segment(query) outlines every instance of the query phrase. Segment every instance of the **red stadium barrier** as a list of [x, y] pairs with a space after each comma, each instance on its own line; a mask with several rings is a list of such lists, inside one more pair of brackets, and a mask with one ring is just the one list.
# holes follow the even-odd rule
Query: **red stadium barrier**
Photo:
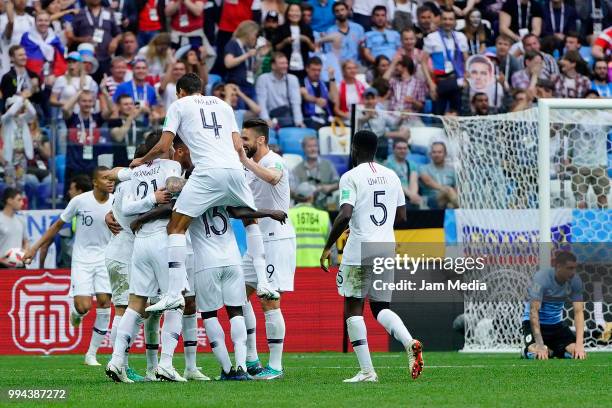
[[[0, 354], [30, 354], [85, 353], [88, 347], [92, 331], [93, 315], [85, 317], [82, 325], [75, 329], [69, 323], [70, 305], [72, 301], [68, 295], [70, 284], [70, 271], [65, 269], [55, 270], [21, 270], [0, 270], [0, 333]], [[287, 334], [284, 351], [294, 352], [341, 351], [343, 338], [342, 298], [337, 295], [334, 274], [327, 274], [318, 269], [298, 269], [296, 273], [296, 291], [283, 296], [282, 308], [286, 323]], [[369, 311], [365, 313], [368, 327], [368, 340], [371, 351], [386, 351], [389, 347], [388, 336], [382, 327], [374, 321]], [[264, 317], [259, 306], [255, 305], [257, 320], [258, 350], [267, 352]], [[204, 330], [200, 321], [198, 332], [199, 351], [209, 351]], [[141, 331], [132, 348], [131, 353], [144, 353], [144, 338]], [[108, 336], [100, 348], [100, 353], [111, 353]], [[227, 334], [230, 328], [224, 312], [219, 318]], [[226, 343], [231, 346], [228, 334]]]

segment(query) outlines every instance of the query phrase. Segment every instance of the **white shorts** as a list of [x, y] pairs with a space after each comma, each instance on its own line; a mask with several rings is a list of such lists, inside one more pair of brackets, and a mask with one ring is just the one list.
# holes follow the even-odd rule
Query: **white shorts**
[[129, 269], [130, 265], [128, 264], [107, 258], [105, 261], [110, 281], [112, 292], [112, 303], [116, 306], [127, 306], [129, 298]]
[[241, 268], [237, 265], [229, 266], [208, 268], [195, 273], [196, 297], [197, 307], [200, 312], [210, 312], [218, 310], [224, 306], [242, 306], [246, 304], [246, 295], [244, 277]]
[[189, 289], [185, 292], [184, 297], [190, 297], [195, 296], [194, 266], [194, 255], [194, 253], [187, 254], [186, 262], [187, 280], [189, 285]]
[[[341, 264], [336, 277], [336, 281], [339, 294], [344, 297], [350, 297], [362, 299], [368, 298], [372, 301], [379, 302], [391, 302], [392, 294], [392, 290], [374, 290], [374, 280], [380, 277], [370, 272], [366, 272], [362, 266], [352, 265], [345, 265]], [[393, 282], [393, 276], [385, 275], [385, 279], [392, 279], [389, 281]]]
[[167, 290], [168, 278], [167, 239], [168, 237], [166, 231], [160, 231], [158, 233], [144, 237], [135, 237], [132, 259], [132, 265], [130, 269], [130, 293], [140, 296], [147, 297], [155, 297], [160, 295]]
[[97, 293], [112, 293], [108, 271], [104, 262], [93, 264], [88, 264], [76, 262], [73, 259], [71, 267], [71, 283], [70, 296], [92, 296]]
[[[294, 289], [294, 280], [296, 265], [296, 241], [294, 237], [270, 241], [264, 241], [264, 246], [266, 262], [266, 272], [271, 288], [283, 292], [292, 292]], [[257, 286], [257, 277], [250, 254], [248, 252], [243, 256], [242, 263], [242, 267], [246, 284], [254, 288]]]
[[210, 169], [203, 175], [191, 175], [182, 190], [176, 202], [174, 208], [177, 212], [194, 218], [199, 216], [206, 212], [210, 208], [218, 206], [246, 207], [256, 210], [252, 193], [247, 183], [245, 174], [243, 170], [233, 169]]

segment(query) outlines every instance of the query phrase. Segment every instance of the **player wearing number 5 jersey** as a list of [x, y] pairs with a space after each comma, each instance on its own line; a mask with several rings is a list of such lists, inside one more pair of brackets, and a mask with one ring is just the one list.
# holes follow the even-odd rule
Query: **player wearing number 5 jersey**
[[242, 148], [242, 144], [232, 108], [218, 97], [201, 95], [202, 83], [196, 74], [187, 74], [178, 80], [176, 85], [178, 100], [173, 103], [168, 110], [160, 142], [144, 157], [133, 161], [129, 167], [135, 167], [161, 156], [170, 150], [174, 137], [179, 136], [189, 149], [192, 161], [195, 167], [175, 205], [167, 230], [169, 235], [168, 246], [169, 278], [168, 290], [158, 303], [147, 308], [149, 312], [175, 308], [184, 304], [181, 292], [186, 273], [186, 241], [185, 234], [193, 218], [200, 216], [210, 208], [231, 206], [236, 207], [244, 207], [255, 210], [252, 194], [248, 187], [238, 155]]
[[[377, 137], [372, 131], [358, 131], [353, 138], [352, 155], [354, 168], [343, 175], [340, 180], [340, 211], [334, 223], [321, 257], [321, 267], [327, 272], [325, 263], [329, 258], [332, 246], [349, 226], [350, 233], [343, 255], [337, 278], [338, 293], [345, 298], [345, 306], [347, 331], [361, 369], [359, 373], [344, 382], [373, 382], [378, 380], [372, 364], [368, 346], [366, 328], [363, 316], [363, 308], [366, 297], [370, 299], [370, 306], [374, 316], [380, 324], [406, 348], [411, 375], [414, 380], [420, 375], [423, 364], [421, 342], [412, 338], [399, 316], [390, 310], [391, 292], [386, 290], [376, 290], [371, 270], [363, 258], [372, 254], [362, 254], [363, 243], [372, 243], [367, 247], [378, 255], [378, 246], [383, 247], [379, 250], [387, 256], [394, 257], [394, 222], [406, 220], [405, 199], [400, 180], [393, 171], [374, 162], [374, 157], [377, 147]], [[393, 282], [393, 270], [384, 276], [386, 281]], [[390, 253], [386, 253], [390, 243], [392, 247]]]
[[89, 348], [85, 357], [85, 365], [100, 366], [96, 359], [96, 353], [106, 334], [110, 320], [111, 286], [105, 263], [105, 249], [111, 237], [104, 220], [112, 205], [114, 182], [110, 170], [105, 167], [99, 167], [94, 170], [93, 177], [93, 190], [78, 195], [73, 198], [57, 220], [45, 233], [24, 255], [24, 262], [29, 263], [40, 247], [51, 242], [55, 236], [66, 223], [71, 223], [72, 219], [76, 216], [76, 228], [71, 267], [71, 282], [70, 295], [74, 297], [74, 308], [71, 312], [70, 320], [73, 326], [78, 326], [84, 316], [88, 313], [92, 306], [92, 296], [96, 295], [96, 318]]

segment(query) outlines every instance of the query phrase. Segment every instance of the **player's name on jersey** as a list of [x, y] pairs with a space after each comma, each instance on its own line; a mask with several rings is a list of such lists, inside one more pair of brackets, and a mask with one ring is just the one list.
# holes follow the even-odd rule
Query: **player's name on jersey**
[[213, 98], [201, 96], [196, 96], [192, 99], [196, 104], [207, 105], [211, 105], [218, 104], [220, 100], [216, 98]]
[[159, 173], [161, 168], [160, 166], [156, 166], [156, 167], [146, 170], [148, 169], [137, 170], [139, 171], [134, 171], [132, 175], [133, 178], [143, 177], [147, 177], [155, 175]]
[[409, 280], [400, 280], [396, 282], [386, 282], [381, 279], [372, 281], [373, 289], [382, 291], [391, 290], [389, 291], [428, 292], [453, 291], [467, 292], [476, 291], [487, 291], [487, 284], [478, 280], [467, 281], [463, 281], [459, 279], [455, 280], [448, 280], [445, 282], [430, 282], [422, 279], [420, 282]]
[[383, 176], [379, 176], [377, 177], [368, 177], [368, 179], [367, 180], [369, 185], [383, 185], [387, 184], [387, 178]]

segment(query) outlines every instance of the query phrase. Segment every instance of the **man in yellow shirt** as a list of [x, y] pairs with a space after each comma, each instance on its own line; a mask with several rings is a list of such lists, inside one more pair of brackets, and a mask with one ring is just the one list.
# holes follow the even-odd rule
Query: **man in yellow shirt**
[[289, 216], [296, 232], [297, 252], [296, 267], [319, 267], [319, 262], [320, 254], [325, 244], [330, 225], [329, 214], [325, 211], [317, 209], [313, 205], [316, 192], [316, 188], [311, 184], [307, 182], [303, 182], [297, 188], [295, 192], [295, 199], [298, 204], [289, 210]]

